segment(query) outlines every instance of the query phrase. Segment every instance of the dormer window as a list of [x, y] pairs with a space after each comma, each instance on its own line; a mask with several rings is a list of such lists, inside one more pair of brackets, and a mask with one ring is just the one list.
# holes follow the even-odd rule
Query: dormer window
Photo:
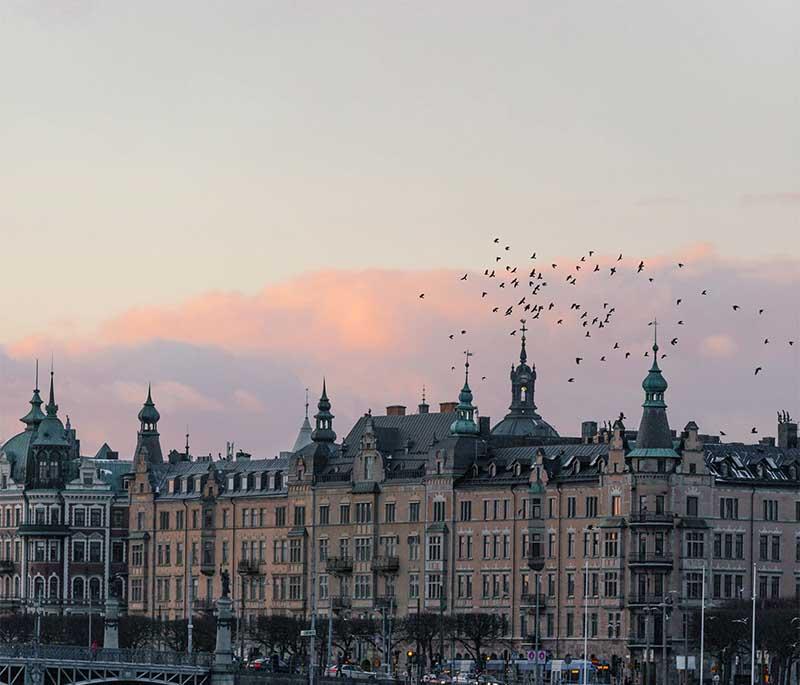
[[521, 474], [521, 466], [519, 463], [515, 463], [513, 469], [513, 473], [515, 477], [519, 477]]
[[279, 471], [275, 475], [274, 486], [274, 490], [278, 490], [282, 489], [282, 475]]
[[492, 463], [489, 468], [489, 476], [492, 478], [496, 477], [497, 468], [495, 463]]

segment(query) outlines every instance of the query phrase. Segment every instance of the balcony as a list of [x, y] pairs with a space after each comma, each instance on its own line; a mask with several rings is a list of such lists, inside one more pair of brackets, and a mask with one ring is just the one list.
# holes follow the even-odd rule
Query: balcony
[[672, 525], [675, 519], [675, 515], [669, 511], [645, 511], [631, 512], [628, 518], [630, 525]]
[[532, 551], [527, 554], [526, 562], [529, 569], [535, 571], [541, 571], [544, 567], [545, 563], [545, 559], [543, 553]]
[[13, 573], [15, 566], [13, 561], [9, 560], [0, 560], [0, 574]]
[[211, 562], [203, 562], [200, 566], [200, 570], [203, 575], [208, 576], [213, 576], [216, 571], [216, 567], [215, 563]]
[[662, 604], [664, 601], [664, 594], [642, 593], [635, 592], [630, 594], [626, 598], [626, 602], [628, 606], [656, 606]]
[[350, 596], [342, 595], [338, 596], [330, 596], [330, 604], [332, 611], [338, 611], [347, 610], [352, 607], [352, 601]]
[[534, 608], [538, 605], [541, 608], [545, 608], [547, 601], [547, 596], [542, 593], [537, 594], [535, 593], [523, 593], [521, 596], [520, 603], [522, 607], [527, 607]]
[[326, 561], [326, 572], [330, 574], [340, 575], [343, 574], [350, 574], [353, 570], [353, 557], [328, 557]]
[[379, 573], [388, 574], [393, 574], [399, 571], [399, 556], [377, 556], [372, 559], [372, 570]]
[[237, 573], [243, 576], [257, 576], [262, 574], [263, 562], [255, 559], [241, 559], [237, 565]]
[[673, 567], [673, 560], [671, 550], [665, 548], [661, 553], [634, 551], [629, 555], [628, 562], [630, 566]]
[[64, 537], [69, 535], [71, 531], [69, 527], [63, 524], [47, 523], [30, 523], [18, 526], [18, 534], [21, 536], [46, 536], [51, 537], [53, 536]]

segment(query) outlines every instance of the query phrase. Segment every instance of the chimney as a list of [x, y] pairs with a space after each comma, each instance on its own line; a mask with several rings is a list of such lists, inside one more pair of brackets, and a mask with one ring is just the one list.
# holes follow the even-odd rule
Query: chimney
[[236, 452], [235, 459], [237, 461], [250, 461], [252, 455], [243, 451], [240, 450]]
[[759, 442], [759, 444], [764, 446], [771, 447], [775, 447], [776, 443], [776, 441], [774, 437], [763, 437]]
[[598, 425], [596, 421], [583, 421], [581, 425], [581, 436], [583, 444], [588, 444], [592, 443], [594, 438], [597, 434], [598, 430]]
[[403, 405], [392, 405], [386, 407], [386, 416], [405, 416], [406, 412], [406, 407]]
[[778, 433], [778, 446], [783, 449], [789, 449], [798, 448], [798, 423], [792, 420], [788, 412], [782, 412], [779, 414]]
[[418, 405], [418, 413], [421, 414], [427, 414], [429, 413], [430, 405], [425, 402], [424, 402]]
[[489, 416], [479, 416], [479, 432], [482, 437], [489, 437], [491, 431], [490, 422], [491, 420]]
[[458, 404], [457, 402], [440, 402], [440, 413], [455, 413], [457, 408]]

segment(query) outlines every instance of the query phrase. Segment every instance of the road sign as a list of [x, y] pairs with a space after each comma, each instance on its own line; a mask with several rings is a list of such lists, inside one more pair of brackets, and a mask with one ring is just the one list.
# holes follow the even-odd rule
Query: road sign
[[316, 637], [316, 630], [314, 629], [309, 629], [307, 630], [302, 630], [301, 633], [301, 637]]
[[535, 661], [536, 659], [537, 653], [532, 650], [531, 650], [527, 652], [527, 659], [530, 661]]
[[539, 650], [537, 656], [537, 660], [536, 658], [537, 663], [542, 664], [546, 663], [547, 659], [547, 654], [545, 650]]

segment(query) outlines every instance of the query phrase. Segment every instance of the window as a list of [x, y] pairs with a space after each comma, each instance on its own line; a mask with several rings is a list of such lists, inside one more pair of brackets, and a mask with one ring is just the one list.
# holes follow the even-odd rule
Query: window
[[607, 635], [609, 639], [619, 638], [621, 634], [621, 612], [608, 612], [607, 617]]
[[548, 573], [547, 580], [547, 595], [550, 597], [554, 597], [556, 592], [555, 574], [551, 573]]
[[340, 512], [339, 516], [340, 524], [344, 524], [346, 525], [350, 523], [350, 504], [340, 504]]
[[339, 542], [339, 551], [340, 557], [345, 558], [349, 557], [349, 538], [342, 538]]
[[568, 532], [567, 539], [567, 556], [570, 558], [574, 558], [575, 550], [575, 532]]
[[778, 500], [764, 500], [763, 503], [764, 520], [774, 521], [778, 520]]
[[282, 506], [275, 508], [275, 523], [276, 527], [284, 527], [286, 524], [286, 507]]
[[700, 532], [687, 532], [686, 537], [686, 556], [689, 558], [704, 558], [704, 533]]
[[[458, 559], [472, 559], [472, 534], [460, 534], [458, 537]], [[799, 545], [798, 549], [800, 549]]]
[[572, 496], [567, 498], [567, 517], [572, 518], [576, 517], [576, 498]]
[[430, 561], [438, 561], [442, 559], [442, 537], [438, 535], [431, 535], [428, 539], [428, 550], [427, 559]]
[[771, 535], [771, 561], [780, 561], [781, 557], [780, 546], [780, 535]]
[[372, 522], [372, 505], [368, 502], [358, 502], [356, 505], [356, 523], [363, 524]]
[[[229, 509], [222, 509], [222, 528], [227, 529], [229, 525]], [[180, 518], [181, 524], [179, 527], [176, 521], [176, 528], [181, 529], [183, 520], [182, 516], [182, 512], [176, 512], [176, 515], [181, 514]]]
[[720, 505], [719, 516], [723, 519], [738, 519], [738, 498], [720, 498]]
[[159, 528], [162, 530], [169, 530], [169, 520], [170, 516], [168, 511], [162, 511], [159, 515]]
[[[139, 567], [143, 565], [143, 544], [134, 544], [131, 548], [131, 562], [133, 566]], [[74, 555], [72, 560], [76, 560]]]
[[176, 556], [175, 554], [176, 565], [182, 566], [184, 562], [184, 548], [183, 543], [179, 542], [176, 545]]
[[409, 558], [410, 561], [419, 561], [419, 554], [420, 540], [418, 536], [408, 536]]
[[112, 557], [111, 559], [112, 563], [124, 563], [124, 543], [120, 541], [112, 541]]
[[419, 522], [419, 502], [409, 502], [409, 522]]
[[800, 501], [796, 501], [795, 504], [795, 520], [799, 522], [800, 522]]
[[459, 574], [457, 577], [457, 597], [460, 599], [472, 599], [472, 574]]
[[294, 538], [289, 541], [290, 563], [302, 563], [302, 545], [301, 547], [302, 540]]
[[319, 576], [319, 599], [324, 600], [328, 598], [329, 594], [329, 590], [328, 577], [325, 573]]
[[419, 576], [417, 573], [409, 574], [409, 599], [417, 599], [419, 596]]
[[694, 517], [698, 516], [698, 496], [686, 496], [686, 515]]
[[328, 549], [329, 541], [327, 538], [319, 539], [319, 560], [323, 562], [327, 560], [328, 556]]
[[93, 508], [90, 512], [90, 523], [91, 527], [97, 528], [102, 526], [102, 510], [97, 508]]
[[686, 596], [690, 599], [700, 599], [702, 596], [702, 579], [703, 575], [702, 572], [688, 572], [686, 575]]
[[[76, 508], [73, 513], [74, 527], [85, 527], [86, 523], [86, 514], [85, 509], [81, 508]], [[138, 515], [143, 518], [143, 512], [138, 512]], [[143, 527], [141, 524], [138, 528], [141, 530]]]
[[294, 506], [294, 526], [305, 526], [305, 506], [299, 505]]
[[289, 600], [301, 600], [303, 597], [302, 593], [302, 589], [301, 576], [297, 575], [293, 575], [289, 577]]
[[610, 558], [617, 558], [619, 551], [619, 532], [606, 532], [604, 535], [604, 556]]
[[566, 637], [574, 637], [574, 616], [573, 612], [567, 612], [566, 617]]
[[440, 599], [442, 594], [442, 579], [440, 574], [436, 573], [427, 574], [426, 599]]
[[591, 496], [585, 498], [585, 505], [586, 517], [596, 517], [598, 509], [597, 505], [598, 503], [598, 498], [595, 496]]
[[769, 535], [760, 535], [759, 542], [759, 559], [763, 561], [769, 560]]
[[[82, 562], [86, 561], [86, 542], [83, 540], [75, 540], [73, 543], [73, 562]], [[141, 563], [137, 564], [134, 556], [134, 565], [141, 565]], [[140, 550], [142, 546], [138, 546]], [[42, 558], [41, 561], [45, 561]]]
[[355, 546], [355, 557], [356, 561], [370, 561], [371, 557], [371, 538], [355, 538], [354, 544]]
[[556, 537], [556, 533], [548, 533], [548, 549], [547, 554], [548, 558], [555, 558]]
[[471, 501], [462, 501], [460, 504], [460, 521], [471, 521]]
[[567, 596], [570, 597], [574, 597], [575, 593], [575, 576], [574, 572], [566, 572]]
[[369, 599], [372, 595], [372, 576], [365, 574], [356, 574], [354, 578], [354, 599]]
[[613, 598], [618, 596], [618, 573], [614, 570], [609, 572], [604, 572], [604, 596]]
[[[184, 511], [176, 511], [176, 529], [181, 531], [184, 527]], [[224, 517], [223, 522], [225, 527], [227, 527], [227, 522]], [[226, 511], [223, 513], [227, 513], [227, 509]]]
[[193, 530], [198, 528], [199, 518], [199, 510], [195, 509], [191, 511], [192, 515], [192, 526]]
[[[143, 602], [143, 579], [133, 579], [131, 582], [131, 600], [134, 602]], [[76, 578], [73, 584], [73, 597], [78, 598], [83, 598], [83, 582], [81, 578]], [[78, 589], [80, 589], [80, 595], [77, 594]]]
[[735, 558], [740, 559], [744, 559], [744, 533], [736, 533], [735, 538]]
[[433, 521], [440, 522], [445, 520], [445, 501], [434, 501], [433, 506]]

